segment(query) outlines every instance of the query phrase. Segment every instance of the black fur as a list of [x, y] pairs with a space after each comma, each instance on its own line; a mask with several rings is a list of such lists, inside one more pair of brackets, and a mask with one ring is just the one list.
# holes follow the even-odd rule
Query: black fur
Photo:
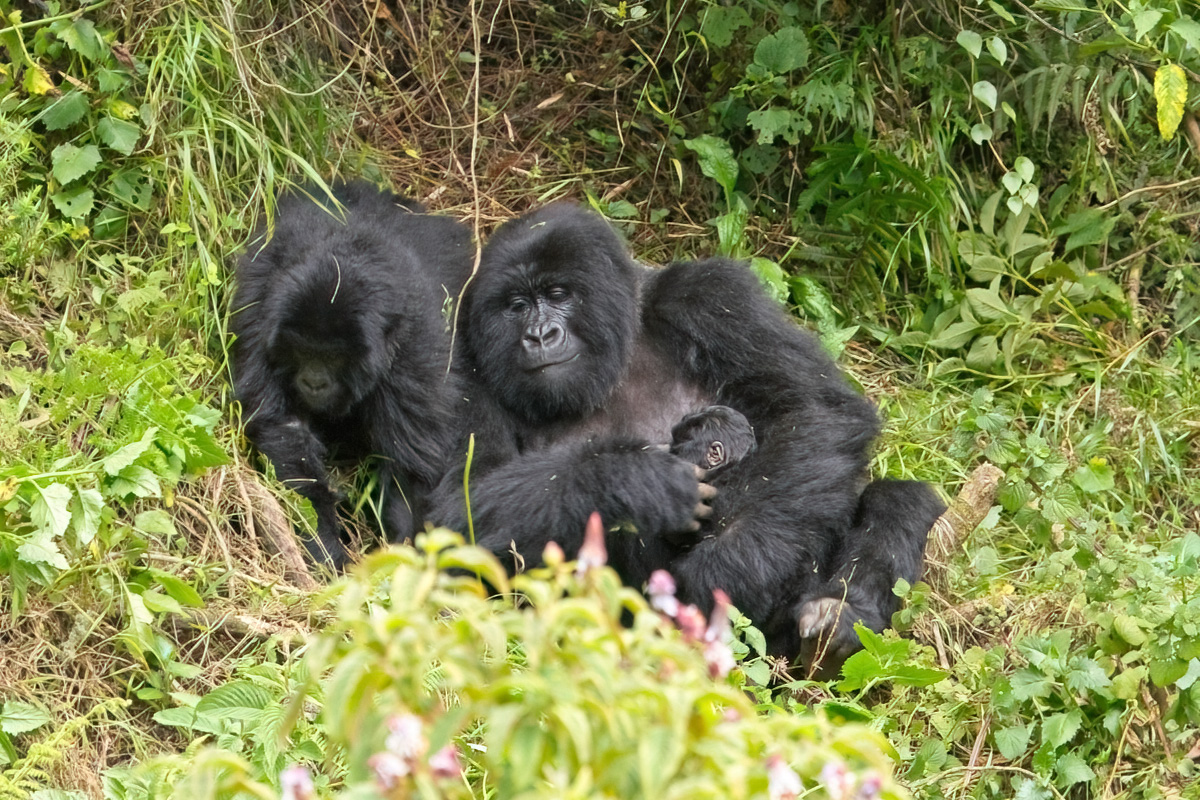
[[449, 218], [427, 215], [419, 204], [359, 182], [333, 186], [336, 204], [317, 188], [286, 194], [278, 199], [274, 236], [264, 245], [266, 231], [260, 231], [240, 264], [233, 308], [235, 391], [246, 415], [246, 434], [273, 463], [278, 477], [312, 502], [318, 518], [318, 541], [309, 549], [336, 568], [348, 560], [335, 509], [339, 498], [326, 473], [326, 457], [358, 458], [380, 455], [383, 520], [386, 533], [395, 540], [407, 537], [422, 514], [421, 503], [445, 471], [455, 435], [452, 408], [460, 392], [446, 376], [450, 339], [442, 311], [448, 297], [456, 297], [470, 272], [474, 254], [469, 230]]
[[706, 480], [716, 476], [716, 472], [742, 460], [755, 446], [754, 431], [746, 417], [734, 409], [719, 405], [709, 407], [685, 417], [672, 428], [670, 452], [706, 470]]
[[[477, 436], [469, 496], [479, 542], [501, 554], [512, 548], [535, 564], [548, 540], [556, 540], [570, 556], [578, 549], [589, 512], [597, 509], [610, 529], [609, 560], [631, 585], [641, 585], [654, 568], [667, 568], [675, 575], [682, 600], [710, 608], [713, 588], [725, 589], [739, 608], [764, 627], [774, 647], [795, 653], [800, 606], [823, 592], [838, 571], [838, 559], [861, 538], [919, 566], [923, 542], [905, 525], [873, 525], [866, 532], [854, 527], [871, 443], [879, 429], [875, 410], [847, 382], [813, 336], [797, 326], [765, 292], [744, 264], [717, 258], [652, 270], [634, 264], [610, 226], [587, 211], [559, 204], [504, 225], [485, 248], [479, 274], [464, 298], [464, 360], [471, 388], [467, 429]], [[718, 491], [712, 502], [691, 461], [665, 450], [682, 419], [725, 405], [750, 427], [756, 446], [715, 474], [703, 475]], [[454, 471], [439, 488], [435, 518], [464, 530], [462, 471]], [[873, 621], [893, 599], [888, 582], [886, 596], [861, 603]]]

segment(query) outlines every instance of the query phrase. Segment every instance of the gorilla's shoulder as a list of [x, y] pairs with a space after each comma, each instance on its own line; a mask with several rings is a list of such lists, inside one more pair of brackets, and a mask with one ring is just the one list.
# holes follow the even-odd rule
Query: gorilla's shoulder
[[744, 262], [718, 257], [712, 257], [696, 261], [676, 262], [651, 273], [643, 296], [645, 307], [656, 317], [678, 324], [692, 320], [706, 325], [739, 320], [771, 320], [779, 323], [783, 319], [782, 308], [767, 295], [759, 279]]

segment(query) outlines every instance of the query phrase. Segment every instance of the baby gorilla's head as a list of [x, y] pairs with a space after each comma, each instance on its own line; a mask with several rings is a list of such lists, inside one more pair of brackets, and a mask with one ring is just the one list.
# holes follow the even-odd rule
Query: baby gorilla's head
[[713, 405], [685, 417], [672, 428], [671, 452], [687, 461], [710, 471], [722, 469], [741, 460], [755, 447], [756, 441], [753, 429], [746, 417], [736, 410], [726, 406]]

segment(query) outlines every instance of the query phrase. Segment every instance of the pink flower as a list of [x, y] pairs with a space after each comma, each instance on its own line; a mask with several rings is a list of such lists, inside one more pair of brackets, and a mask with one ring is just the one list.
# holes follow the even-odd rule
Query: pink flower
[[652, 572], [647, 585], [647, 594], [649, 595], [651, 607], [671, 618], [676, 618], [680, 605], [675, 595], [676, 589], [676, 583], [668, 571], [659, 569]]
[[844, 800], [849, 797], [856, 779], [843, 762], [834, 760], [827, 763], [821, 770], [820, 779], [825, 786], [830, 797], [834, 800]]
[[578, 552], [576, 572], [580, 577], [590, 570], [605, 565], [607, 561], [607, 552], [605, 544], [605, 533], [603, 523], [598, 512], [594, 511], [590, 516], [586, 525], [584, 541]]
[[882, 778], [878, 773], [872, 772], [864, 774], [858, 790], [855, 796], [855, 800], [879, 800], [882, 788]]
[[411, 764], [404, 758], [390, 751], [384, 751], [372, 755], [368, 760], [368, 765], [373, 771], [377, 787], [384, 793], [389, 793], [399, 785], [401, 780], [411, 774], [412, 770]]
[[283, 770], [280, 775], [281, 795], [283, 800], [315, 800], [316, 795], [311, 776], [307, 768], [301, 765], [295, 764]]
[[803, 791], [803, 785], [798, 775], [786, 762], [780, 755], [773, 755], [767, 758], [768, 792], [770, 800], [796, 800]]
[[417, 759], [423, 756], [428, 746], [423, 734], [423, 721], [418, 717], [411, 714], [397, 714], [388, 718], [387, 723], [390, 732], [385, 741], [387, 751], [405, 760], [409, 766], [410, 772]]
[[457, 749], [452, 745], [448, 744], [433, 754], [429, 760], [429, 764], [435, 777], [444, 779], [461, 777], [462, 771]]
[[715, 589], [713, 593], [714, 601], [714, 607], [709, 619], [709, 623], [704, 635], [704, 640], [710, 642], [721, 641], [727, 643], [732, 639], [732, 629], [729, 618], [730, 598], [722, 589]]
[[694, 641], [699, 641], [703, 639], [705, 634], [706, 620], [702, 612], [695, 606], [690, 604], [679, 607], [675, 616], [676, 622], [685, 640]]
[[725, 641], [717, 640], [705, 642], [703, 652], [708, 668], [710, 677], [714, 679], [723, 678], [737, 665], [729, 645]]

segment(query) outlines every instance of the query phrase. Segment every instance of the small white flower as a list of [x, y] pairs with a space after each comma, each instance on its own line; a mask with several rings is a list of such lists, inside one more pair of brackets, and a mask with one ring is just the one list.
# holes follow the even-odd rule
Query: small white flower
[[406, 759], [390, 751], [382, 751], [371, 756], [368, 760], [368, 765], [373, 772], [376, 784], [382, 793], [389, 793], [399, 785], [401, 780], [411, 773], [411, 766]]
[[457, 749], [452, 745], [446, 745], [431, 756], [429, 760], [430, 767], [435, 777], [440, 778], [459, 778], [462, 774], [462, 768], [460, 763]]
[[294, 764], [283, 770], [280, 775], [281, 794], [282, 800], [315, 800], [316, 794], [311, 776], [307, 768], [301, 765]]
[[798, 775], [786, 762], [780, 755], [772, 755], [767, 759], [768, 791], [770, 800], [796, 800], [803, 790], [803, 785]]

